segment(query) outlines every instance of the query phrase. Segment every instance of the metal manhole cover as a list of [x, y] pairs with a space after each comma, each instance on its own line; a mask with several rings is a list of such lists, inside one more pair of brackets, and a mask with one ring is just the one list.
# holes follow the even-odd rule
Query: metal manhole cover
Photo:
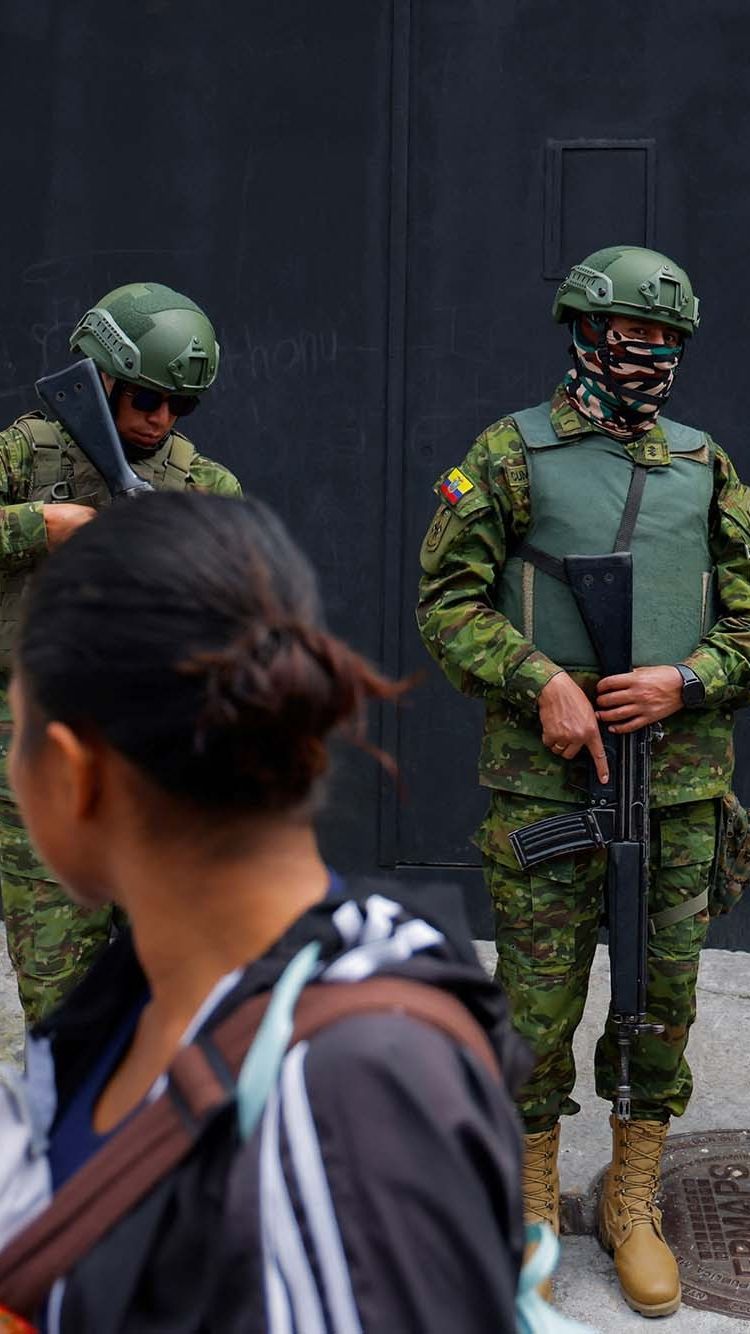
[[750, 1320], [750, 1131], [716, 1131], [709, 1133], [669, 1137], [666, 1142], [663, 1163], [661, 1199], [666, 1237], [677, 1257], [681, 1275], [683, 1299], [690, 1306]]

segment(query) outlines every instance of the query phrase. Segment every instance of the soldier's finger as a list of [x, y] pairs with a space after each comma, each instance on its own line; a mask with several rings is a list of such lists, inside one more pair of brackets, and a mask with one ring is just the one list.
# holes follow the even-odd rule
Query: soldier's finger
[[616, 674], [599, 680], [597, 684], [597, 694], [611, 690], [618, 690], [630, 687], [635, 683], [635, 674], [631, 673]]
[[570, 744], [570, 738], [561, 736], [551, 736], [547, 734], [543, 734], [543, 744], [555, 754], [562, 755], [564, 751]]
[[613, 733], [623, 734], [633, 732], [648, 725], [651, 720], [641, 714], [625, 723], [610, 726], [608, 730]]
[[609, 691], [603, 694], [597, 695], [596, 705], [598, 709], [605, 708], [614, 705], [619, 705], [627, 703], [635, 702], [637, 697], [637, 692], [632, 689], [625, 689], [616, 691]]
[[635, 701], [630, 703], [624, 703], [618, 707], [613, 707], [598, 710], [597, 715], [600, 720], [605, 723], [620, 721], [624, 721], [641, 712], [641, 705]]
[[605, 784], [609, 781], [609, 773], [606, 755], [601, 742], [601, 738], [597, 729], [596, 738], [587, 743], [595, 768], [599, 782]]

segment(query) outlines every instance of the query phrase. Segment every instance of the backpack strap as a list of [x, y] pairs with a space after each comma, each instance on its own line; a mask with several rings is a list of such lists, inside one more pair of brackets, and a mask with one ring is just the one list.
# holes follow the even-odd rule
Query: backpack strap
[[[56, 1192], [48, 1207], [16, 1236], [0, 1255], [0, 1301], [21, 1314], [32, 1316], [56, 1279], [66, 1273], [120, 1220], [186, 1157], [212, 1119], [233, 1104], [236, 1076], [273, 995], [268, 992], [245, 1001], [210, 1034], [202, 1034], [177, 1053], [168, 1071], [168, 1091], [142, 1108]], [[318, 983], [306, 987], [299, 996], [290, 1046], [354, 1014], [396, 1012], [440, 1030], [457, 1045], [470, 1049], [495, 1081], [501, 1078], [497, 1059], [484, 1030], [459, 1000], [433, 986], [398, 977], [377, 977], [354, 984]]]

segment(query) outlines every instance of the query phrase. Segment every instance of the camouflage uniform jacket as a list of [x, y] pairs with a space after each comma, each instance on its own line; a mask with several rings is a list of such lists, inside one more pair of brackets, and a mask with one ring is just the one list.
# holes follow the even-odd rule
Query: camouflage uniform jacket
[[[497, 610], [494, 599], [496, 583], [508, 555], [529, 529], [531, 500], [523, 443], [512, 417], [504, 417], [480, 435], [461, 464], [454, 504], [440, 504], [420, 550], [423, 569], [417, 618], [421, 638], [449, 680], [461, 692], [484, 699], [487, 713], [480, 757], [480, 782], [487, 786], [554, 801], [579, 801], [586, 782], [584, 758], [569, 763], [554, 756], [542, 743], [537, 708], [537, 695], [559, 668]], [[732, 711], [750, 700], [750, 516], [746, 492], [725, 452], [716, 446], [713, 491], [708, 519], [710, 548], [716, 572], [719, 612], [717, 621], [686, 660], [705, 685], [703, 707], [679, 712], [664, 721], [665, 740], [653, 748], [653, 805], [662, 806], [723, 795], [730, 787], [733, 768]], [[551, 404], [551, 422], [559, 439], [575, 441], [595, 429], [557, 388]], [[641, 440], [627, 447], [636, 463], [668, 465], [670, 459], [664, 431], [658, 422]], [[596, 677], [572, 674], [591, 696]], [[445, 473], [434, 489], [439, 492]]]
[[[15, 423], [0, 432], [0, 619], [2, 619], [2, 602], [12, 596], [19, 575], [30, 574], [47, 553], [47, 539], [43, 511], [44, 499], [34, 498], [40, 491], [33, 447], [23, 418], [24, 427]], [[173, 431], [148, 459], [146, 466], [138, 461], [132, 464], [136, 472], [146, 473], [157, 489], [170, 485], [167, 466], [175, 439], [180, 439], [186, 447], [184, 452], [190, 459], [185, 485], [228, 496], [241, 496], [240, 482], [226, 468], [192, 450], [190, 442]], [[90, 474], [94, 471], [62, 427], [54, 427], [63, 449], [78, 463], [82, 474]], [[86, 495], [77, 494], [81, 503], [100, 508], [110, 502], [103, 483], [98, 488], [85, 487]], [[0, 667], [0, 712], [7, 716], [2, 707], [8, 674]], [[70, 477], [69, 499], [73, 502], [77, 499], [75, 477]]]

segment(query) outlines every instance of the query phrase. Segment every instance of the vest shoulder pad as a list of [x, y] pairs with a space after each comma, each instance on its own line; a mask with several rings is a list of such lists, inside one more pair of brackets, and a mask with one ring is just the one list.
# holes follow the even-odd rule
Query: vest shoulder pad
[[65, 439], [59, 423], [47, 419], [39, 412], [33, 411], [22, 415], [15, 420], [13, 425], [20, 430], [32, 447], [36, 449], [53, 448], [61, 451], [65, 444]]
[[551, 401], [546, 401], [535, 406], [512, 413], [511, 417], [525, 445], [529, 448], [535, 449], [546, 448], [562, 445], [570, 442], [560, 439], [553, 428], [550, 415], [551, 409]]
[[697, 429], [660, 416], [659, 421], [665, 433], [670, 453], [696, 453], [704, 447], [709, 445], [709, 438], [706, 433]]
[[168, 458], [169, 465], [187, 474], [196, 455], [197, 451], [191, 441], [179, 432], [172, 431], [172, 441]]
[[33, 479], [32, 484], [33, 488], [49, 488], [63, 479], [63, 457], [67, 447], [67, 441], [59, 423], [48, 419], [38, 412], [33, 411], [22, 415], [14, 422], [14, 426], [20, 431], [30, 448], [32, 456]]

